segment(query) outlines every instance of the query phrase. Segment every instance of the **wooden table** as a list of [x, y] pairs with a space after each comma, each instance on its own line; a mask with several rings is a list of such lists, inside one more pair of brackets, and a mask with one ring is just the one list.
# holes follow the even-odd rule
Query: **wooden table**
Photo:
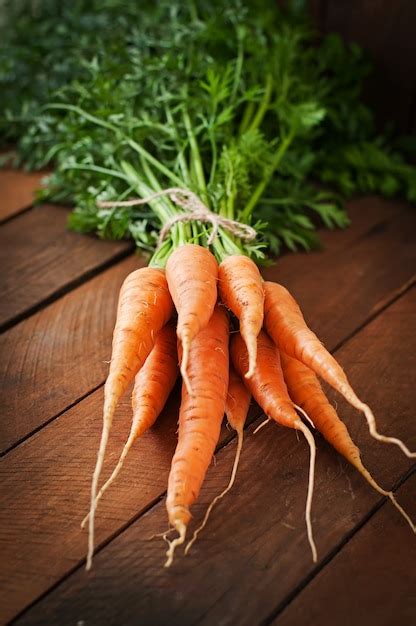
[[[150, 536], [167, 528], [164, 499], [171, 456], [175, 447], [178, 392], [174, 394], [156, 426], [136, 445], [118, 481], [99, 507], [96, 528], [97, 551], [92, 572], [85, 573], [86, 536], [78, 526], [88, 507], [90, 483], [101, 427], [102, 389], [107, 370], [118, 289], [126, 274], [143, 263], [127, 242], [106, 242], [66, 231], [67, 210], [57, 206], [30, 207], [34, 179], [21, 174], [0, 173], [0, 212], [5, 221], [0, 228], [0, 250], [2, 297], [0, 301], [2, 402], [1, 439], [1, 621], [34, 625], [265, 625], [286, 626], [409, 625], [416, 621], [416, 540], [399, 514], [319, 437], [313, 521], [320, 561], [314, 566], [306, 539], [304, 516], [308, 462], [307, 446], [293, 432], [270, 424], [254, 436], [253, 431], [263, 418], [254, 407], [245, 435], [245, 443], [235, 488], [215, 510], [206, 529], [187, 558], [179, 552], [171, 570], [163, 569], [165, 543]], [[303, 307], [308, 321], [344, 366], [358, 392], [374, 409], [381, 432], [398, 435], [416, 449], [415, 389], [416, 263], [416, 214], [413, 207], [372, 197], [350, 203], [351, 227], [345, 231], [323, 232], [324, 251], [286, 256], [264, 274], [289, 286]], [[363, 417], [337, 398], [338, 409], [361, 448], [366, 465], [386, 488], [395, 488], [400, 501], [416, 518], [414, 465], [395, 448], [370, 439]], [[235, 450], [235, 437], [224, 427], [214, 464], [210, 468], [198, 503], [193, 510], [195, 523], [200, 520], [208, 503], [227, 483]], [[130, 425], [129, 398], [124, 399], [115, 419], [104, 474], [108, 474], [120, 451]]]

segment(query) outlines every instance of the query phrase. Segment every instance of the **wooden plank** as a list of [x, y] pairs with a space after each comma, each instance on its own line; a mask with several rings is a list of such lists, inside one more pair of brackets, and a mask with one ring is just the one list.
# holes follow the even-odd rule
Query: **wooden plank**
[[[415, 235], [408, 231], [415, 222], [414, 210], [406, 208], [392, 220], [378, 224], [343, 248], [309, 256], [296, 255], [292, 259], [284, 258], [274, 267], [267, 269], [264, 273], [265, 278], [281, 282], [290, 289], [301, 305], [312, 328], [317, 329], [323, 342], [328, 345], [334, 347], [341, 337], [346, 337], [367, 317], [376, 313], [394, 293], [415, 280], [416, 264]], [[322, 313], [329, 310], [331, 314], [322, 319]], [[348, 315], [345, 314], [345, 305], [348, 301]]]
[[38, 172], [30, 173], [12, 169], [4, 169], [0, 171], [0, 222], [13, 216], [32, 205], [35, 199], [35, 191], [41, 187], [41, 179], [45, 176], [46, 172]]
[[[345, 626], [369, 626], [373, 625], [384, 626], [411, 624], [416, 623], [416, 570], [414, 566], [416, 558], [416, 542], [410, 537], [405, 526], [398, 519], [392, 507], [384, 505], [363, 528], [335, 557], [332, 563], [324, 569], [288, 607], [285, 612], [270, 623], [274, 626], [311, 626], [315, 624]], [[413, 475], [398, 491], [399, 500], [409, 509], [414, 505], [414, 495], [416, 487], [416, 475]]]
[[132, 248], [131, 243], [124, 241], [110, 242], [72, 232], [67, 229], [68, 211], [62, 207], [46, 205], [37, 207], [0, 227], [0, 265], [2, 269], [0, 284], [2, 296], [0, 300], [0, 328], [11, 324], [44, 302], [56, 296], [73, 284], [122, 255]]
[[327, 7], [325, 31], [338, 31], [348, 41], [356, 41], [371, 52], [375, 65], [375, 73], [366, 81], [366, 98], [376, 111], [381, 122], [386, 123], [394, 120], [402, 132], [411, 132], [412, 101], [416, 90], [416, 40], [414, 36], [414, 25], [416, 21], [416, 3], [412, 0], [376, 0], [348, 0], [330, 0]]
[[[52, 585], [84, 556], [87, 535], [80, 530], [80, 523], [88, 508], [90, 478], [95, 460], [101, 425], [102, 390], [98, 390], [11, 453], [3, 462], [0, 472], [2, 477], [0, 539], [2, 550], [0, 581], [0, 624], [8, 621], [19, 609]], [[167, 481], [168, 461], [173, 452], [176, 426], [175, 414], [178, 394], [175, 395], [167, 412], [137, 446], [126, 463], [125, 474], [134, 478], [126, 484], [123, 478], [103, 502], [97, 518], [98, 538], [108, 537], [138, 511], [142, 509], [163, 492]], [[108, 474], [125, 441], [131, 413], [130, 403], [126, 398], [118, 409], [110, 442], [104, 474]], [[148, 473], [149, 458], [151, 462], [152, 472]]]
[[3, 451], [13, 445], [102, 383], [108, 370], [108, 360], [111, 356], [111, 336], [115, 321], [116, 305], [121, 284], [128, 273], [142, 264], [143, 259], [131, 257], [96, 277], [8, 331], [0, 337], [0, 351], [3, 356], [0, 366], [0, 376], [2, 383], [0, 394], [0, 403], [2, 407], [2, 424], [0, 430], [0, 450]]
[[[0, 376], [3, 380], [0, 400], [3, 404], [3, 421], [0, 431], [0, 450], [6, 450], [103, 382], [107, 367], [104, 361], [110, 359], [110, 345], [119, 286], [127, 273], [143, 260], [132, 259], [77, 289], [0, 336], [0, 350], [6, 357], [0, 364]], [[414, 212], [406, 207], [398, 211], [394, 203], [385, 203], [380, 206], [380, 215], [395, 208], [397, 213], [394, 218], [379, 222], [379, 230], [374, 233], [367, 220], [367, 211], [362, 212], [362, 219], [357, 214], [354, 229], [333, 233], [338, 240], [339, 249], [335, 250], [328, 244], [326, 250], [308, 257], [299, 255], [282, 258], [275, 268], [267, 271], [266, 275], [282, 281], [297, 293], [308, 317], [324, 340], [334, 347], [333, 337], [338, 341], [357, 324], [362, 323], [371, 310], [410, 279], [415, 266], [416, 248], [413, 243], [416, 236]], [[357, 305], [357, 312], [346, 317], [343, 310], [345, 294], [348, 285], [353, 285], [353, 295], [347, 294]], [[326, 302], [331, 311], [330, 319], [322, 320], [322, 302]], [[378, 205], [371, 201], [368, 211], [374, 220]], [[351, 261], [345, 262], [344, 257], [346, 247], [350, 251]], [[344, 274], [353, 276], [350, 284], [344, 280]], [[337, 289], [342, 281], [344, 285], [342, 292]], [[373, 285], [373, 273], [379, 280]], [[362, 220], [366, 229], [358, 227]], [[356, 245], [351, 241], [355, 232]], [[368, 271], [361, 276], [363, 266]], [[390, 259], [389, 265], [385, 263], [385, 257]]]
[[[87, 624], [211, 624], [251, 626], [262, 623], [299, 583], [314, 570], [304, 528], [304, 507], [306, 492], [308, 453], [303, 439], [297, 441], [294, 431], [270, 425], [255, 435], [247, 433], [235, 488], [213, 514], [207, 528], [186, 558], [179, 552], [171, 570], [162, 568], [165, 548], [161, 539], [148, 542], [149, 536], [166, 528], [166, 510], [162, 501], [97, 554], [91, 574], [79, 569], [16, 622], [20, 625], [58, 623], [63, 626], [83, 621]], [[394, 432], [415, 447], [416, 423], [413, 417], [413, 387], [403, 372], [414, 371], [413, 329], [416, 323], [416, 290], [412, 290], [383, 313], [343, 347], [337, 355], [357, 389], [374, 406], [381, 431]], [[21, 548], [14, 546], [21, 559], [29, 560], [35, 541], [44, 541], [44, 552], [54, 551], [47, 571], [53, 572], [55, 559], [78, 557], [80, 537], [73, 518], [68, 521], [68, 502], [79, 520], [79, 501], [85, 505], [88, 495], [89, 481], [84, 472], [84, 457], [64, 461], [65, 465], [58, 473], [52, 451], [43, 463], [50, 477], [44, 477], [40, 466], [35, 474], [42, 485], [41, 493], [53, 494], [52, 507], [48, 509], [50, 526], [43, 522], [40, 539], [30, 538], [28, 529], [34, 528], [28, 513], [34, 499], [28, 488], [15, 504], [10, 502], [5, 524], [13, 517], [25, 530]], [[313, 513], [314, 528], [320, 559], [324, 559], [365, 518], [381, 499], [359, 475], [318, 437], [318, 458]], [[125, 472], [98, 520], [98, 538], [104, 540], [103, 530], [114, 531], [114, 519], [120, 522], [127, 506], [130, 515], [142, 506], [139, 494], [166, 474], [173, 443], [163, 440], [167, 454], [157, 455], [155, 462], [137, 447]], [[363, 419], [342, 403], [339, 407], [370, 469], [384, 486], [391, 487], [411, 464], [395, 447], [379, 444], [370, 438]], [[193, 509], [195, 524], [200, 520], [208, 503], [227, 483], [235, 449], [234, 441], [217, 455], [217, 462], [210, 469], [198, 503]], [[29, 441], [25, 455], [21, 449], [13, 452], [15, 466], [8, 479], [16, 490], [15, 476], [27, 473], [31, 455], [39, 456], [39, 447]], [[17, 585], [8, 584], [8, 598], [18, 586], [22, 604], [25, 585], [21, 573]], [[403, 526], [408, 542], [413, 541], [413, 536], [396, 511], [392, 511], [397, 527]], [[34, 585], [38, 579], [36, 563], [32, 558], [31, 563]], [[85, 452], [89, 437], [85, 434], [85, 444], [71, 447]], [[41, 504], [35, 504], [32, 516], [37, 520]], [[10, 570], [5, 579], [15, 580], [17, 575]], [[407, 502], [409, 512], [415, 515], [414, 503]], [[68, 447], [74, 431], [70, 430], [65, 442]], [[55, 424], [38, 435], [42, 437], [55, 428]], [[55, 459], [66, 457], [55, 449]], [[62, 550], [50, 548], [59, 541]], [[94, 438], [98, 438], [97, 427], [93, 426]], [[60, 451], [62, 438], [56, 437]], [[6, 563], [16, 561], [10, 555]], [[68, 540], [68, 526], [73, 533]]]
[[[2, 559], [0, 569], [0, 622], [11, 619], [23, 606], [32, 601], [84, 558], [86, 546], [86, 533], [80, 530], [80, 522], [88, 510], [91, 478], [101, 431], [101, 417], [103, 397], [101, 388], [81, 402], [8, 455], [0, 470], [2, 488], [0, 496], [0, 544], [2, 548]], [[122, 526], [158, 500], [166, 487], [170, 462], [176, 442], [177, 418], [180, 399], [179, 388], [176, 388], [157, 424], [136, 445], [126, 462], [124, 471], [118, 484], [101, 503], [97, 519], [96, 529], [98, 542], [105, 541]], [[130, 397], [126, 396], [117, 409], [102, 476], [109, 475], [127, 437], [131, 418]], [[222, 442], [231, 437], [230, 433], [224, 426], [221, 436]], [[251, 413], [258, 416], [260, 409], [253, 407]], [[19, 482], [19, 498], [14, 497]], [[14, 516], [13, 526], [10, 525], [10, 515]]]
[[[67, 546], [68, 552], [60, 553], [61, 559], [57, 558], [54, 550], [55, 569], [48, 563], [47, 569], [39, 553], [39, 543], [37, 537], [33, 536], [30, 510], [37, 519], [42, 516], [43, 503], [33, 503], [33, 492], [31, 488], [25, 496], [21, 495], [14, 511], [14, 518], [24, 520], [20, 525], [16, 523], [17, 533], [13, 532], [14, 539], [8, 543], [28, 560], [27, 564], [9, 554], [10, 558], [5, 559], [5, 563], [15, 563], [18, 571], [14, 573], [8, 571], [5, 576], [5, 581], [20, 577], [22, 572], [30, 571], [39, 586], [37, 594], [32, 586], [19, 585], [15, 596], [8, 589], [8, 594], [15, 610], [30, 601], [45, 590], [46, 582], [58, 579], [80, 558], [84, 550], [84, 538], [77, 533], [77, 524], [87, 504], [89, 485], [89, 472], [83, 469], [93, 465], [98, 439], [98, 431], [100, 427], [101, 397], [99, 393], [91, 397], [75, 407], [18, 449], [8, 455], [8, 459], [16, 459], [12, 464], [10, 474], [14, 494], [16, 486], [16, 476], [21, 476], [23, 480], [28, 473], [40, 475], [39, 466], [44, 462], [45, 450], [53, 450], [54, 458], [59, 460], [63, 467], [59, 480], [63, 484], [54, 486], [56, 478], [56, 466], [52, 461], [50, 470], [45, 470], [46, 491], [56, 493], [64, 500], [63, 504], [56, 503], [56, 508], [45, 521], [48, 528], [41, 533], [47, 543]], [[148, 474], [148, 467], [142, 468], [141, 460], [134, 462], [134, 452], [132, 458], [132, 471], [127, 468], [122, 480], [126, 480], [125, 493], [121, 503], [118, 498], [118, 488], [107, 501], [109, 508], [103, 502], [102, 517], [98, 520], [97, 537], [98, 541], [104, 541], [121, 526], [120, 517], [115, 518], [111, 510], [117, 511], [117, 516], [125, 511], [124, 522], [131, 518], [138, 509], [159, 496], [159, 475], [165, 484], [171, 452], [170, 444], [163, 440], [167, 451], [165, 473], [157, 466], [156, 490], [152, 493], [152, 497], [143, 502], [136, 494], [136, 489], [148, 495], [147, 487], [153, 480], [153, 474]], [[323, 301], [327, 303], [327, 309], [322, 313], [322, 301], [310, 300], [310, 314], [316, 306], [321, 312], [317, 330], [323, 332], [328, 318], [332, 316], [333, 299], [327, 297]], [[72, 499], [70, 488], [74, 484], [80, 509], [74, 510], [74, 517], [70, 517], [65, 524], [63, 520], [68, 512], [66, 503]], [[323, 261], [321, 279], [325, 281], [326, 271], [335, 272], [335, 266]], [[54, 431], [66, 419], [72, 420], [73, 426], [63, 426], [62, 430]], [[81, 450], [84, 456], [79, 462], [79, 453], [74, 461], [71, 450]], [[118, 439], [118, 423], [116, 419], [116, 444], [121, 445], [122, 436]], [[97, 420], [94, 427], [85, 416], [92, 416]], [[313, 287], [306, 276], [305, 292]], [[398, 362], [404, 363], [400, 350], [397, 354]], [[226, 481], [224, 472], [218, 478], [222, 484]], [[69, 453], [61, 446], [70, 445], [71, 441], [72, 445]], [[337, 344], [343, 338], [340, 333], [334, 340]], [[140, 468], [138, 472], [145, 472], [144, 476], [135, 473], [134, 467]], [[356, 357], [354, 352], [349, 368], [354, 364]], [[1, 508], [7, 512], [11, 505], [7, 504]], [[342, 318], [339, 318], [338, 328], [342, 330]], [[44, 543], [42, 549], [47, 557], [48, 551]], [[408, 328], [412, 329], [412, 320], [409, 316]], [[366, 291], [361, 290], [361, 297], [366, 298]], [[386, 401], [381, 397], [379, 401], [380, 407]], [[143, 448], [144, 458], [151, 458]], [[356, 375], [358, 381], [362, 375], [359, 371]], [[397, 424], [393, 424], [393, 432], [397, 431]], [[112, 451], [111, 461], [115, 461], [115, 455]], [[299, 282], [303, 279], [302, 275], [297, 274]], [[81, 429], [79, 440], [75, 434]], [[27, 519], [27, 530], [22, 531]], [[218, 485], [211, 489], [211, 496]], [[384, 347], [385, 354], [388, 355], [388, 348]], [[84, 402], [88, 402], [88, 406], [84, 410]], [[228, 471], [228, 460], [224, 471]], [[391, 412], [388, 406], [386, 416]], [[134, 475], [133, 486], [130, 477]], [[404, 342], [410, 347], [412, 342]], [[3, 467], [8, 468], [8, 460]], [[352, 309], [348, 314], [355, 315]], [[10, 518], [8, 513], [5, 525]], [[396, 388], [401, 397], [400, 388]], [[280, 448], [275, 454], [281, 454]], [[24, 544], [24, 551], [19, 547]], [[58, 518], [55, 524], [54, 515]], [[353, 272], [350, 280], [354, 280]], [[341, 316], [345, 317], [345, 309]], [[45, 462], [49, 467], [49, 459]], [[31, 470], [32, 464], [36, 469]], [[57, 537], [56, 532], [62, 533]]]

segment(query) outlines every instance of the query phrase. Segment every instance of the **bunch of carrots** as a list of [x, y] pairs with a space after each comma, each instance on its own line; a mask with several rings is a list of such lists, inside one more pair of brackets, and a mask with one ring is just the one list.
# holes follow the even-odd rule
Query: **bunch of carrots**
[[[178, 441], [169, 476], [166, 505], [171, 529], [177, 531], [177, 537], [169, 542], [166, 565], [170, 567], [176, 546], [184, 543], [191, 518], [191, 507], [197, 498], [217, 444], [224, 413], [238, 436], [237, 453], [229, 485], [211, 504], [202, 523], [187, 546], [187, 551], [206, 522], [213, 505], [232, 487], [242, 446], [243, 430], [251, 398], [255, 399], [270, 421], [303, 432], [310, 449], [310, 465], [306, 512], [307, 535], [315, 562], [317, 554], [312, 532], [311, 513], [316, 448], [310, 426], [316, 428], [338, 452], [354, 465], [375, 490], [389, 498], [416, 533], [415, 525], [390, 492], [379, 486], [362, 463], [359, 450], [321, 388], [318, 376], [328, 383], [365, 416], [371, 435], [380, 441], [397, 444], [408, 457], [416, 457], [401, 440], [379, 434], [371, 408], [357, 397], [341, 367], [306, 324], [297, 302], [282, 285], [263, 281], [255, 263], [247, 256], [240, 254], [226, 256], [219, 264], [208, 248], [194, 244], [184, 244], [176, 248], [169, 257], [165, 269], [148, 267], [134, 271], [125, 280], [120, 293], [109, 374], [105, 386], [102, 436], [92, 482], [90, 511], [83, 523], [89, 520], [89, 543], [87, 569], [91, 567], [94, 544], [94, 519], [98, 501], [116, 478], [133, 443], [154, 424], [165, 404], [180, 372], [182, 379], [182, 394], [179, 418]], [[115, 409], [119, 400], [134, 379], [132, 396], [133, 416], [130, 434], [114, 471], [98, 492], [98, 484]]]
[[[365, 63], [357, 47], [345, 46], [334, 34], [320, 39], [308, 22], [306, 2], [263, 0], [160, 0], [155, 3], [114, 0], [106, 3], [77, 2], [51, 12], [51, 2], [37, 2], [36, 21], [16, 20], [12, 29], [6, 20], [6, 41], [12, 41], [15, 60], [5, 68], [7, 134], [20, 132], [19, 151], [33, 167], [53, 165], [54, 173], [45, 184], [43, 197], [75, 206], [70, 219], [72, 229], [114, 239], [132, 238], [139, 249], [152, 255], [148, 267], [128, 275], [121, 289], [109, 375], [105, 387], [102, 440], [92, 481], [87, 568], [91, 566], [94, 544], [94, 520], [98, 501], [115, 480], [133, 443], [156, 422], [180, 373], [183, 381], [177, 446], [169, 478], [167, 504], [169, 523], [178, 536], [169, 542], [166, 566], [171, 564], [176, 547], [185, 541], [192, 510], [217, 444], [224, 413], [238, 436], [237, 452], [228, 488], [216, 497], [187, 546], [188, 550], [217, 501], [232, 487], [243, 442], [243, 429], [252, 396], [270, 420], [303, 433], [311, 451], [306, 513], [308, 538], [316, 560], [311, 521], [315, 452], [312, 425], [353, 465], [375, 489], [390, 499], [415, 531], [415, 526], [391, 494], [378, 485], [362, 464], [359, 450], [321, 388], [320, 377], [366, 417], [371, 435], [381, 441], [397, 444], [408, 457], [416, 457], [400, 440], [379, 434], [371, 408], [357, 397], [341, 367], [307, 326], [297, 303], [283, 286], [263, 281], [256, 264], [279, 253], [282, 247], [310, 249], [315, 243], [316, 218], [329, 228], [349, 223], [338, 193], [379, 192], [387, 196], [400, 193], [412, 201], [416, 200], [415, 170], [374, 130], [371, 113], [359, 99]], [[105, 452], [117, 403], [134, 380], [132, 432], [109, 479], [98, 489]], [[45, 22], [50, 32], [59, 32], [59, 49], [33, 59], [24, 46], [45, 32]], [[82, 47], [73, 39], [74, 23], [82, 26]], [[57, 38], [40, 37], [53, 46]], [[42, 80], [31, 80], [36, 71]]]

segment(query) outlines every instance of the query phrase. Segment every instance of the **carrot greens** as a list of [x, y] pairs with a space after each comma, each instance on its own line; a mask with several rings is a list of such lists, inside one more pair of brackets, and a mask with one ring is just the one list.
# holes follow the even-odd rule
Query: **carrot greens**
[[[192, 190], [212, 212], [253, 225], [259, 233], [255, 241], [242, 241], [221, 228], [213, 249], [219, 261], [229, 253], [245, 253], [257, 260], [279, 253], [281, 247], [310, 249], [318, 244], [315, 228], [320, 222], [329, 228], [346, 226], [348, 220], [342, 201], [356, 192], [378, 192], [388, 196], [400, 194], [411, 201], [416, 201], [416, 173], [382, 136], [376, 134], [371, 112], [360, 100], [361, 84], [370, 70], [366, 57], [357, 45], [346, 45], [335, 35], [319, 38], [309, 23], [302, 2], [288, 2], [285, 10], [277, 8], [272, 0], [184, 1], [140, 2], [121, 0], [64, 3], [23, 0], [5, 3], [0, 54], [0, 82], [1, 100], [0, 139], [17, 144], [16, 161], [34, 169], [52, 165], [54, 170], [39, 198], [76, 205], [70, 219], [70, 227], [81, 232], [97, 232], [102, 238], [133, 238], [138, 248], [153, 252], [161, 226], [183, 210], [164, 197], [136, 207], [97, 207], [97, 201], [119, 201], [133, 196], [145, 197], [168, 186]], [[209, 233], [209, 224], [176, 224], [152, 264], [163, 266], [171, 250], [182, 243], [203, 241]]]

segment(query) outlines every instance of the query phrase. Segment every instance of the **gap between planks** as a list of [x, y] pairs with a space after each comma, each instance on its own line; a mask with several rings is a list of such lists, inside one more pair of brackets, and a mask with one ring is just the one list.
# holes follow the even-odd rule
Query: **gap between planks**
[[114, 254], [114, 256], [93, 268], [64, 285], [60, 287], [48, 296], [34, 305], [28, 308], [23, 312], [15, 316], [0, 326], [0, 335], [16, 325], [48, 307], [51, 304], [70, 292], [112, 267], [134, 254], [133, 244], [126, 249]]
[[[336, 344], [331, 351], [333, 355], [344, 346], [349, 341], [386, 310], [409, 291], [416, 284], [416, 275], [405, 283], [394, 292], [391, 297], [382, 302], [382, 304], [376, 307], [375, 311], [366, 317], [364, 321], [360, 324], [350, 333]], [[105, 382], [104, 379], [73, 402], [51, 417], [46, 421], [4, 450], [0, 454], [0, 459], [9, 453], [17, 448], [43, 429], [91, 395], [103, 386]]]
[[[268, 616], [260, 622], [261, 626], [267, 626], [281, 614], [286, 608], [335, 557], [348, 543], [373, 517], [385, 504], [389, 498], [381, 497], [377, 501], [349, 531], [335, 544], [318, 565], [303, 578], [298, 583], [284, 598]], [[97, 555], [141, 518], [160, 504], [166, 495], [166, 489], [143, 507], [129, 519], [96, 546], [95, 555]], [[16, 622], [85, 565], [85, 558], [83, 558], [55, 582], [38, 597], [23, 609], [11, 620], [10, 625]], [[395, 293], [388, 303], [383, 303], [383, 307], [377, 307], [377, 311], [368, 317], [367, 321], [361, 325], [335, 348], [330, 352], [335, 353], [389, 307], [399, 300], [412, 288], [414, 281], [403, 286], [399, 293]], [[399, 476], [392, 487], [392, 491], [396, 491], [401, 486], [416, 472], [416, 465], [412, 465], [403, 475]], [[247, 420], [245, 430], [252, 429], [261, 422], [262, 413], [258, 414], [259, 409], [256, 404], [256, 413]], [[227, 448], [235, 439], [235, 434], [231, 432], [217, 447], [215, 454], [219, 453]]]
[[[379, 511], [390, 501], [387, 497], [381, 497], [380, 499], [356, 525], [348, 532], [345, 535], [340, 542], [333, 547], [333, 548], [311, 572], [301, 580], [298, 584], [259, 625], [260, 626], [268, 626], [273, 623], [275, 619], [283, 613], [297, 597], [314, 579], [325, 567], [327, 567], [357, 533], [361, 531], [373, 517]], [[400, 478], [396, 481], [391, 490], [395, 492], [411, 478], [416, 472], [416, 463]]]
[[[411, 287], [416, 278], [414, 275], [410, 280], [408, 280], [379, 303], [375, 309], [370, 310], [362, 322], [339, 343], [336, 344], [331, 350], [338, 349], [371, 321]], [[76, 405], [90, 395], [104, 384], [104, 378], [89, 389], [87, 388], [83, 394], [56, 412], [43, 423], [27, 433], [7, 447], [0, 455], [3, 456], [15, 449], [22, 443], [28, 440], [33, 435], [62, 415], [68, 410]], [[362, 242], [363, 234], [368, 233], [368, 227], [365, 231], [360, 233], [358, 237], [350, 241], [347, 247], [350, 249], [358, 243]], [[382, 225], [391, 221], [395, 222], [399, 216], [395, 212], [386, 221], [385, 216], [375, 225]], [[295, 257], [282, 257], [282, 264], [288, 266], [292, 267], [291, 260], [296, 261]], [[109, 267], [117, 266], [118, 264], [113, 258], [104, 264]], [[379, 204], [375, 203], [377, 211], [386, 210], [386, 208]], [[371, 198], [364, 201], [364, 205], [369, 203], [370, 207], [374, 202]], [[358, 209], [362, 210], [361, 203], [357, 201], [356, 205]], [[311, 261], [320, 260], [312, 254]], [[99, 269], [94, 271], [97, 276], [102, 273]], [[47, 307], [39, 306], [39, 310]], [[81, 284], [88, 282], [80, 280]], [[69, 285], [68, 293], [72, 290]], [[126, 252], [125, 256], [130, 257]], [[374, 230], [374, 226], [369, 230]], [[345, 245], [340, 247], [344, 249]], [[345, 235], [349, 234], [345, 231]]]

